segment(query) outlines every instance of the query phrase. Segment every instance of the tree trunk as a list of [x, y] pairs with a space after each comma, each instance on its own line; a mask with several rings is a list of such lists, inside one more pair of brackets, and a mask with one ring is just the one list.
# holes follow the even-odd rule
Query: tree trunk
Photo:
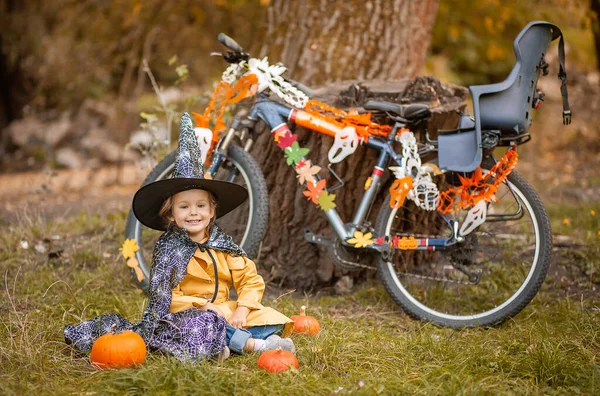
[[439, 0], [373, 0], [369, 1], [345, 0], [328, 1], [324, 0], [295, 1], [273, 0], [267, 10], [267, 28], [261, 43], [260, 57], [269, 56], [270, 62], [281, 61], [287, 66], [289, 76], [308, 85], [317, 85], [333, 81], [353, 79], [362, 80], [381, 79], [385, 80], [409, 78], [416, 76], [423, 66], [430, 41]]
[[[436, 79], [398, 80], [413, 78], [423, 67], [437, 8], [438, 0], [413, 1], [309, 1], [295, 2], [273, 0], [267, 10], [267, 26], [260, 51], [256, 49], [250, 52], [269, 57], [270, 63], [283, 62], [288, 69], [288, 76], [311, 86], [322, 85], [315, 93], [315, 99], [344, 109], [349, 106], [360, 107], [367, 100], [375, 98], [401, 103], [420, 101], [438, 107], [429, 127], [435, 128], [456, 121], [453, 110], [464, 106], [465, 90], [455, 87], [443, 87]], [[266, 177], [270, 195], [270, 222], [259, 261], [265, 279], [280, 285], [305, 290], [331, 286], [346, 272], [335, 268], [326, 250], [304, 241], [304, 228], [309, 227], [317, 234], [333, 234], [326, 217], [322, 211], [302, 194], [305, 188], [298, 183], [295, 170], [286, 164], [281, 149], [274, 144], [268, 130], [264, 126], [252, 150], [253, 157], [257, 158]], [[343, 221], [350, 223], [364, 191], [365, 182], [375, 165], [376, 151], [359, 147], [356, 152], [332, 168], [344, 180], [345, 186], [335, 191], [337, 209]], [[328, 170], [327, 154], [334, 139], [296, 127], [300, 146], [311, 149], [306, 157], [322, 168], [320, 175], [325, 178], [329, 189], [339, 183]], [[387, 193], [388, 186], [383, 186], [367, 220], [374, 224], [378, 209]], [[352, 273], [354, 277], [364, 278], [375, 271], [364, 270]], [[360, 257], [363, 264], [374, 265], [374, 259]]]

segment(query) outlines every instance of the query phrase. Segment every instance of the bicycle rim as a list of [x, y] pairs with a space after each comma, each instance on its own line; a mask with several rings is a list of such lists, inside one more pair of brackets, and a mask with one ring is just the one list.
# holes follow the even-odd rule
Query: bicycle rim
[[[390, 261], [382, 262], [384, 272], [389, 276], [386, 287], [395, 289], [395, 298], [411, 315], [443, 325], [449, 325], [455, 327], [498, 323], [521, 310], [535, 295], [546, 273], [548, 255], [541, 261], [541, 246], [543, 239], [541, 235], [540, 220], [536, 214], [528, 192], [508, 181], [499, 186], [496, 196], [499, 202], [488, 203], [487, 221], [466, 237], [465, 241], [451, 249], [440, 251], [396, 251]], [[422, 218], [415, 214], [419, 211], [411, 202], [403, 208], [392, 210], [385, 224], [385, 235], [398, 235], [412, 229], [424, 231]], [[443, 221], [437, 213], [430, 213], [435, 218], [433, 228], [429, 223], [427, 230], [443, 230], [441, 237], [447, 237], [451, 231], [442, 225]], [[475, 274], [480, 273], [479, 282], [470, 282], [468, 273]], [[466, 212], [457, 212], [455, 218], [464, 219]], [[461, 264], [466, 273], [457, 268]]]

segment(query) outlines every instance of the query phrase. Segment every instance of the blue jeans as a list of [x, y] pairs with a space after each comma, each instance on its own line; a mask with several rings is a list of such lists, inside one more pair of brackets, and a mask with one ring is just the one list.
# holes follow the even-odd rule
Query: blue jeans
[[256, 326], [245, 329], [236, 329], [227, 324], [226, 329], [226, 342], [230, 349], [236, 353], [243, 354], [243, 349], [246, 343], [249, 338], [260, 339], [265, 339], [270, 336], [275, 334], [280, 335], [284, 329], [284, 325], [274, 325]]

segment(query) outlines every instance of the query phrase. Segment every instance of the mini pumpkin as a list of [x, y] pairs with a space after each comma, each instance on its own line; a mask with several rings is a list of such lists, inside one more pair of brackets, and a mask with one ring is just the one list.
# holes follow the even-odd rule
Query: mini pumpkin
[[294, 322], [294, 333], [302, 333], [312, 335], [318, 334], [320, 331], [320, 324], [317, 319], [311, 316], [306, 315], [306, 306], [301, 306], [299, 315], [294, 315], [290, 317]]
[[121, 331], [116, 331], [116, 326], [113, 325], [113, 332], [105, 334], [98, 338], [92, 346], [90, 358], [93, 366], [100, 368], [122, 368], [136, 366], [144, 362], [146, 355], [146, 345], [142, 337], [138, 334], [132, 331], [127, 330]]
[[293, 353], [280, 349], [275, 350], [268, 350], [262, 353], [259, 358], [257, 362], [258, 367], [262, 369], [266, 370], [272, 373], [277, 373], [289, 370], [292, 367], [298, 369], [299, 365], [296, 357]]

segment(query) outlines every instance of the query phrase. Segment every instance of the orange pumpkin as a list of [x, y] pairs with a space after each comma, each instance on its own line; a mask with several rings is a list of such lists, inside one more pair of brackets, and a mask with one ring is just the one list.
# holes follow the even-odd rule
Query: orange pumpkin
[[319, 334], [320, 330], [320, 324], [317, 319], [311, 316], [306, 315], [306, 307], [302, 306], [300, 309], [300, 314], [291, 316], [291, 318], [294, 322], [294, 333], [303, 333], [311, 335]]
[[138, 334], [132, 331], [127, 330], [123, 331], [115, 331], [115, 326], [113, 326], [113, 332], [105, 334], [98, 338], [92, 346], [90, 358], [93, 365], [98, 368], [120, 368], [136, 366], [144, 362], [146, 355], [146, 345], [142, 337]]
[[298, 370], [299, 365], [296, 357], [293, 353], [280, 349], [275, 350], [268, 350], [262, 353], [259, 358], [257, 362], [258, 367], [262, 369], [266, 370], [272, 373], [277, 373], [289, 370], [292, 366]]

